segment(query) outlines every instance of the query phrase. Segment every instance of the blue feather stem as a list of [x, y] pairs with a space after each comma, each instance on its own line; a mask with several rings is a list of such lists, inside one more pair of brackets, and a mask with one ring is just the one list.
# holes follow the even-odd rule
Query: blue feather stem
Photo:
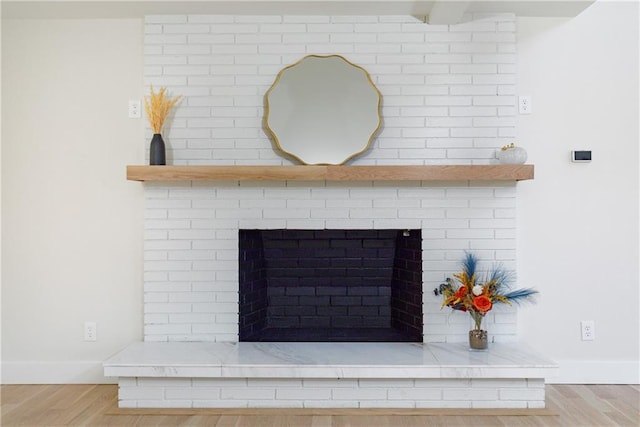
[[531, 288], [526, 288], [522, 289], [519, 289], [503, 294], [504, 298], [511, 302], [512, 301], [518, 304], [524, 301], [530, 297], [539, 293], [539, 292]]
[[463, 266], [463, 270], [468, 275], [466, 276], [471, 277], [475, 274], [478, 260], [477, 259], [474, 254], [473, 254], [469, 252], [465, 252], [465, 258], [462, 264]]
[[513, 273], [509, 271], [505, 270], [501, 264], [496, 264], [492, 269], [488, 275], [488, 280], [485, 282], [491, 281], [495, 281], [496, 284], [509, 286], [508, 285], [512, 282], [513, 278]]

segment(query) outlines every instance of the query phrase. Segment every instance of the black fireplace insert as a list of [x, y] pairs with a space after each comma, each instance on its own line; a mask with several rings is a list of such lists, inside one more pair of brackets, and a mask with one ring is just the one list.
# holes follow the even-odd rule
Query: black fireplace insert
[[344, 229], [318, 230], [273, 229], [269, 230], [239, 230], [239, 237], [239, 337], [240, 341], [291, 342], [421, 342], [423, 338], [422, 290], [422, 243], [421, 230], [378, 229], [374, 230], [348, 230]]

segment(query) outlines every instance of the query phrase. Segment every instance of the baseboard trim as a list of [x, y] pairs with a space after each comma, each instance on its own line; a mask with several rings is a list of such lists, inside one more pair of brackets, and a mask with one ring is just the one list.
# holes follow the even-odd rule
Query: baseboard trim
[[546, 382], [552, 384], [640, 384], [640, 361], [586, 361], [564, 360], [556, 360], [559, 365], [559, 372], [557, 377], [553, 378], [548, 378]]
[[0, 375], [2, 384], [113, 384], [117, 383], [117, 378], [108, 378], [103, 375], [103, 361], [73, 361], [67, 362], [33, 361], [24, 362], [2, 361]]

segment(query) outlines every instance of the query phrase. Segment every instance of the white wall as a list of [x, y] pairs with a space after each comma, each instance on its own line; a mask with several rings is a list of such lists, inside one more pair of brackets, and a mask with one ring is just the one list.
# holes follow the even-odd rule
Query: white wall
[[[3, 22], [2, 162], [2, 345], [2, 382], [86, 382], [103, 381], [101, 362], [131, 342], [142, 339], [142, 186], [125, 180], [125, 164], [142, 164], [144, 157], [141, 142], [144, 137], [144, 122], [127, 118], [127, 100], [142, 96], [142, 23], [138, 20], [8, 20]], [[97, 321], [98, 342], [83, 342], [83, 321]]]
[[[1, 338], [2, 322], [1, 310], [2, 302], [2, 294], [1, 290], [2, 280], [2, 248], [3, 244], [1, 244], [2, 228], [2, 191], [1, 178], [0, 181], [0, 356], [2, 353], [2, 342]], [[0, 21], [0, 96], [2, 92], [2, 54], [1, 56], [2, 48], [2, 18]], [[2, 122], [1, 118], [2, 110], [2, 102], [0, 102], [0, 179], [2, 175], [2, 136]], [[2, 376], [2, 366], [0, 362], [0, 379]], [[2, 10], [0, 7], [0, 18], [2, 17]]]
[[[520, 313], [521, 338], [560, 363], [560, 382], [640, 382], [639, 366], [638, 188], [638, 5], [630, 3], [602, 3], [598, 2], [574, 19], [518, 19], [519, 72], [518, 93], [532, 96], [533, 115], [519, 117], [517, 142], [528, 149], [529, 161], [536, 165], [536, 179], [519, 185], [519, 275], [522, 282], [537, 287], [542, 293], [537, 305]], [[580, 338], [580, 320], [595, 320], [595, 341], [583, 342]], [[570, 163], [570, 150], [585, 149], [593, 151], [593, 162], [586, 164]]]

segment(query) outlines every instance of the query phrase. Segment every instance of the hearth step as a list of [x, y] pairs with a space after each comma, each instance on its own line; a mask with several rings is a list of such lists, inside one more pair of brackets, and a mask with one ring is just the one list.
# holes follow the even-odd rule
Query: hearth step
[[558, 365], [524, 345], [515, 343], [495, 343], [486, 351], [470, 351], [465, 343], [272, 343], [141, 342], [130, 345], [104, 363], [105, 376], [119, 378], [119, 407], [165, 407], [169, 408], [224, 407], [346, 407], [351, 408], [374, 407], [415, 408], [423, 407], [506, 408], [543, 408], [545, 404], [545, 379], [557, 375]]

